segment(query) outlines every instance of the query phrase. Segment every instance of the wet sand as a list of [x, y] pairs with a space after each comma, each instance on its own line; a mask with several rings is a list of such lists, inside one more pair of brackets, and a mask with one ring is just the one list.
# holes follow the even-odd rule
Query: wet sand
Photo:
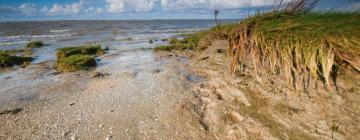
[[[99, 66], [96, 70], [71, 73], [59, 74], [51, 68], [53, 62], [48, 62], [37, 64], [11, 72], [13, 76], [9, 77], [1, 77], [1, 104], [0, 111], [4, 112], [0, 117], [0, 139], [112, 139], [171, 139], [175, 138], [188, 139], [199, 139], [201, 135], [189, 130], [199, 127], [184, 115], [180, 118], [178, 110], [181, 106], [184, 97], [191, 95], [191, 86], [195, 83], [200, 82], [201, 78], [195, 78], [183, 68], [185, 58], [170, 60], [161, 59], [156, 57], [151, 50], [129, 52], [125, 55], [109, 55], [102, 57]], [[95, 72], [108, 73], [103, 77], [93, 77]], [[11, 112], [15, 109], [19, 109], [19, 112]]]

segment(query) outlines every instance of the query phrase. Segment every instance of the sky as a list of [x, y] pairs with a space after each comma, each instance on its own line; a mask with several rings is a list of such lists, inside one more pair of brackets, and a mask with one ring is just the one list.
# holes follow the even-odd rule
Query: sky
[[[226, 19], [239, 19], [257, 10], [263, 11], [271, 9], [272, 5], [281, 0], [0, 0], [0, 21], [17, 21], [40, 20], [104, 20], [139, 19], [209, 19], [213, 18], [213, 12], [216, 8], [220, 10], [219, 18]], [[360, 0], [319, 0], [318, 9], [347, 9], [360, 10]], [[294, 0], [284, 0], [285, 2]]]

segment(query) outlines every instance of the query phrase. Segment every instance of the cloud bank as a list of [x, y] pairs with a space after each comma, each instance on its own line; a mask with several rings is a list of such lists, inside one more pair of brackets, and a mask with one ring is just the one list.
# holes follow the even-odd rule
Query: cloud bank
[[[193, 18], [212, 18], [212, 11], [215, 9], [221, 10], [223, 15], [231, 18], [238, 18], [244, 15], [247, 15], [250, 6], [254, 12], [257, 8], [261, 10], [267, 9], [271, 9], [272, 5], [278, 4], [280, 0], [74, 0], [73, 2], [67, 3], [61, 1], [55, 2], [47, 2], [47, 4], [41, 4], [41, 2], [29, 3], [23, 3], [17, 6], [4, 5], [0, 5], [0, 20], [4, 17], [35, 17], [33, 16], [42, 17], [87, 17], [113, 17], [117, 18], [125, 17], [132, 18], [133, 15], [143, 15], [137, 17], [151, 17], [155, 18], [159, 17], [170, 18], [190, 18], [189, 15]], [[340, 7], [351, 9], [360, 10], [360, 2], [357, 0], [346, 0], [348, 2], [336, 0], [320, 0], [320, 5], [328, 5], [339, 8]], [[290, 2], [296, 0], [285, 0], [282, 2]]]

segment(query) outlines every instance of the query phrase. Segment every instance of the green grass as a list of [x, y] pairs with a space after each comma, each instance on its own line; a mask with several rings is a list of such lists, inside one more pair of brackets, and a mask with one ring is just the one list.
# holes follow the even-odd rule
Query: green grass
[[59, 49], [56, 51], [56, 55], [57, 59], [64, 58], [62, 57], [67, 57], [73, 55], [79, 54], [92, 55], [102, 55], [104, 54], [104, 50], [102, 49], [100, 45], [82, 45], [84, 46], [74, 47], [68, 47]]
[[343, 63], [349, 64], [360, 71], [360, 14], [355, 12], [353, 13], [331, 12], [294, 12], [290, 13], [281, 11], [260, 14], [244, 19], [237, 27], [233, 29], [229, 37], [230, 45], [229, 50], [232, 62], [231, 70], [235, 72], [238, 61], [246, 61], [246, 56], [251, 56], [255, 67], [255, 73], [261, 72], [263, 68], [268, 68], [275, 73], [281, 73], [287, 77], [289, 81], [293, 81], [295, 86], [297, 85], [296, 81], [300, 81], [307, 72], [315, 79], [322, 79], [328, 85], [331, 80], [330, 75], [334, 72], [333, 69]]
[[181, 36], [184, 38], [180, 40], [176, 38], [171, 38], [169, 41], [169, 45], [167, 46], [159, 46], [154, 49], [154, 51], [161, 51], [182, 50], [203, 50], [205, 46], [206, 47], [210, 46], [211, 44], [214, 40], [227, 39], [231, 30], [235, 27], [236, 27], [237, 24], [224, 24], [226, 25], [222, 25], [214, 27], [208, 30], [201, 31], [189, 34], [185, 34]]
[[91, 68], [96, 66], [96, 61], [94, 57], [87, 55], [79, 54], [75, 54], [77, 55], [72, 55], [68, 57], [63, 57], [61, 58], [56, 61], [56, 69], [61, 72], [71, 72], [83, 70], [87, 70]]
[[26, 48], [30, 49], [43, 47], [44, 45], [42, 41], [32, 41], [28, 43], [27, 42]]
[[0, 66], [1, 68], [6, 67], [10, 67], [16, 65], [21, 65], [26, 64], [32, 61], [34, 59], [30, 57], [26, 57], [14, 56], [10, 55], [7, 53], [3, 51], [0, 51]]
[[175, 46], [170, 45], [168, 46], [159, 46], [155, 47], [154, 51], [170, 51], [175, 49]]

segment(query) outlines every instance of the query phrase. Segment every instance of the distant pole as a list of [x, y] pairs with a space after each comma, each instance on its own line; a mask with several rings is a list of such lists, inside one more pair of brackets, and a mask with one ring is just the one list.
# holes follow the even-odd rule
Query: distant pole
[[250, 0], [248, 11], [248, 18], [250, 16], [250, 12], [251, 8], [252, 0]]
[[218, 26], [219, 24], [217, 18], [220, 12], [220, 11], [216, 9], [214, 10], [215, 22]]

